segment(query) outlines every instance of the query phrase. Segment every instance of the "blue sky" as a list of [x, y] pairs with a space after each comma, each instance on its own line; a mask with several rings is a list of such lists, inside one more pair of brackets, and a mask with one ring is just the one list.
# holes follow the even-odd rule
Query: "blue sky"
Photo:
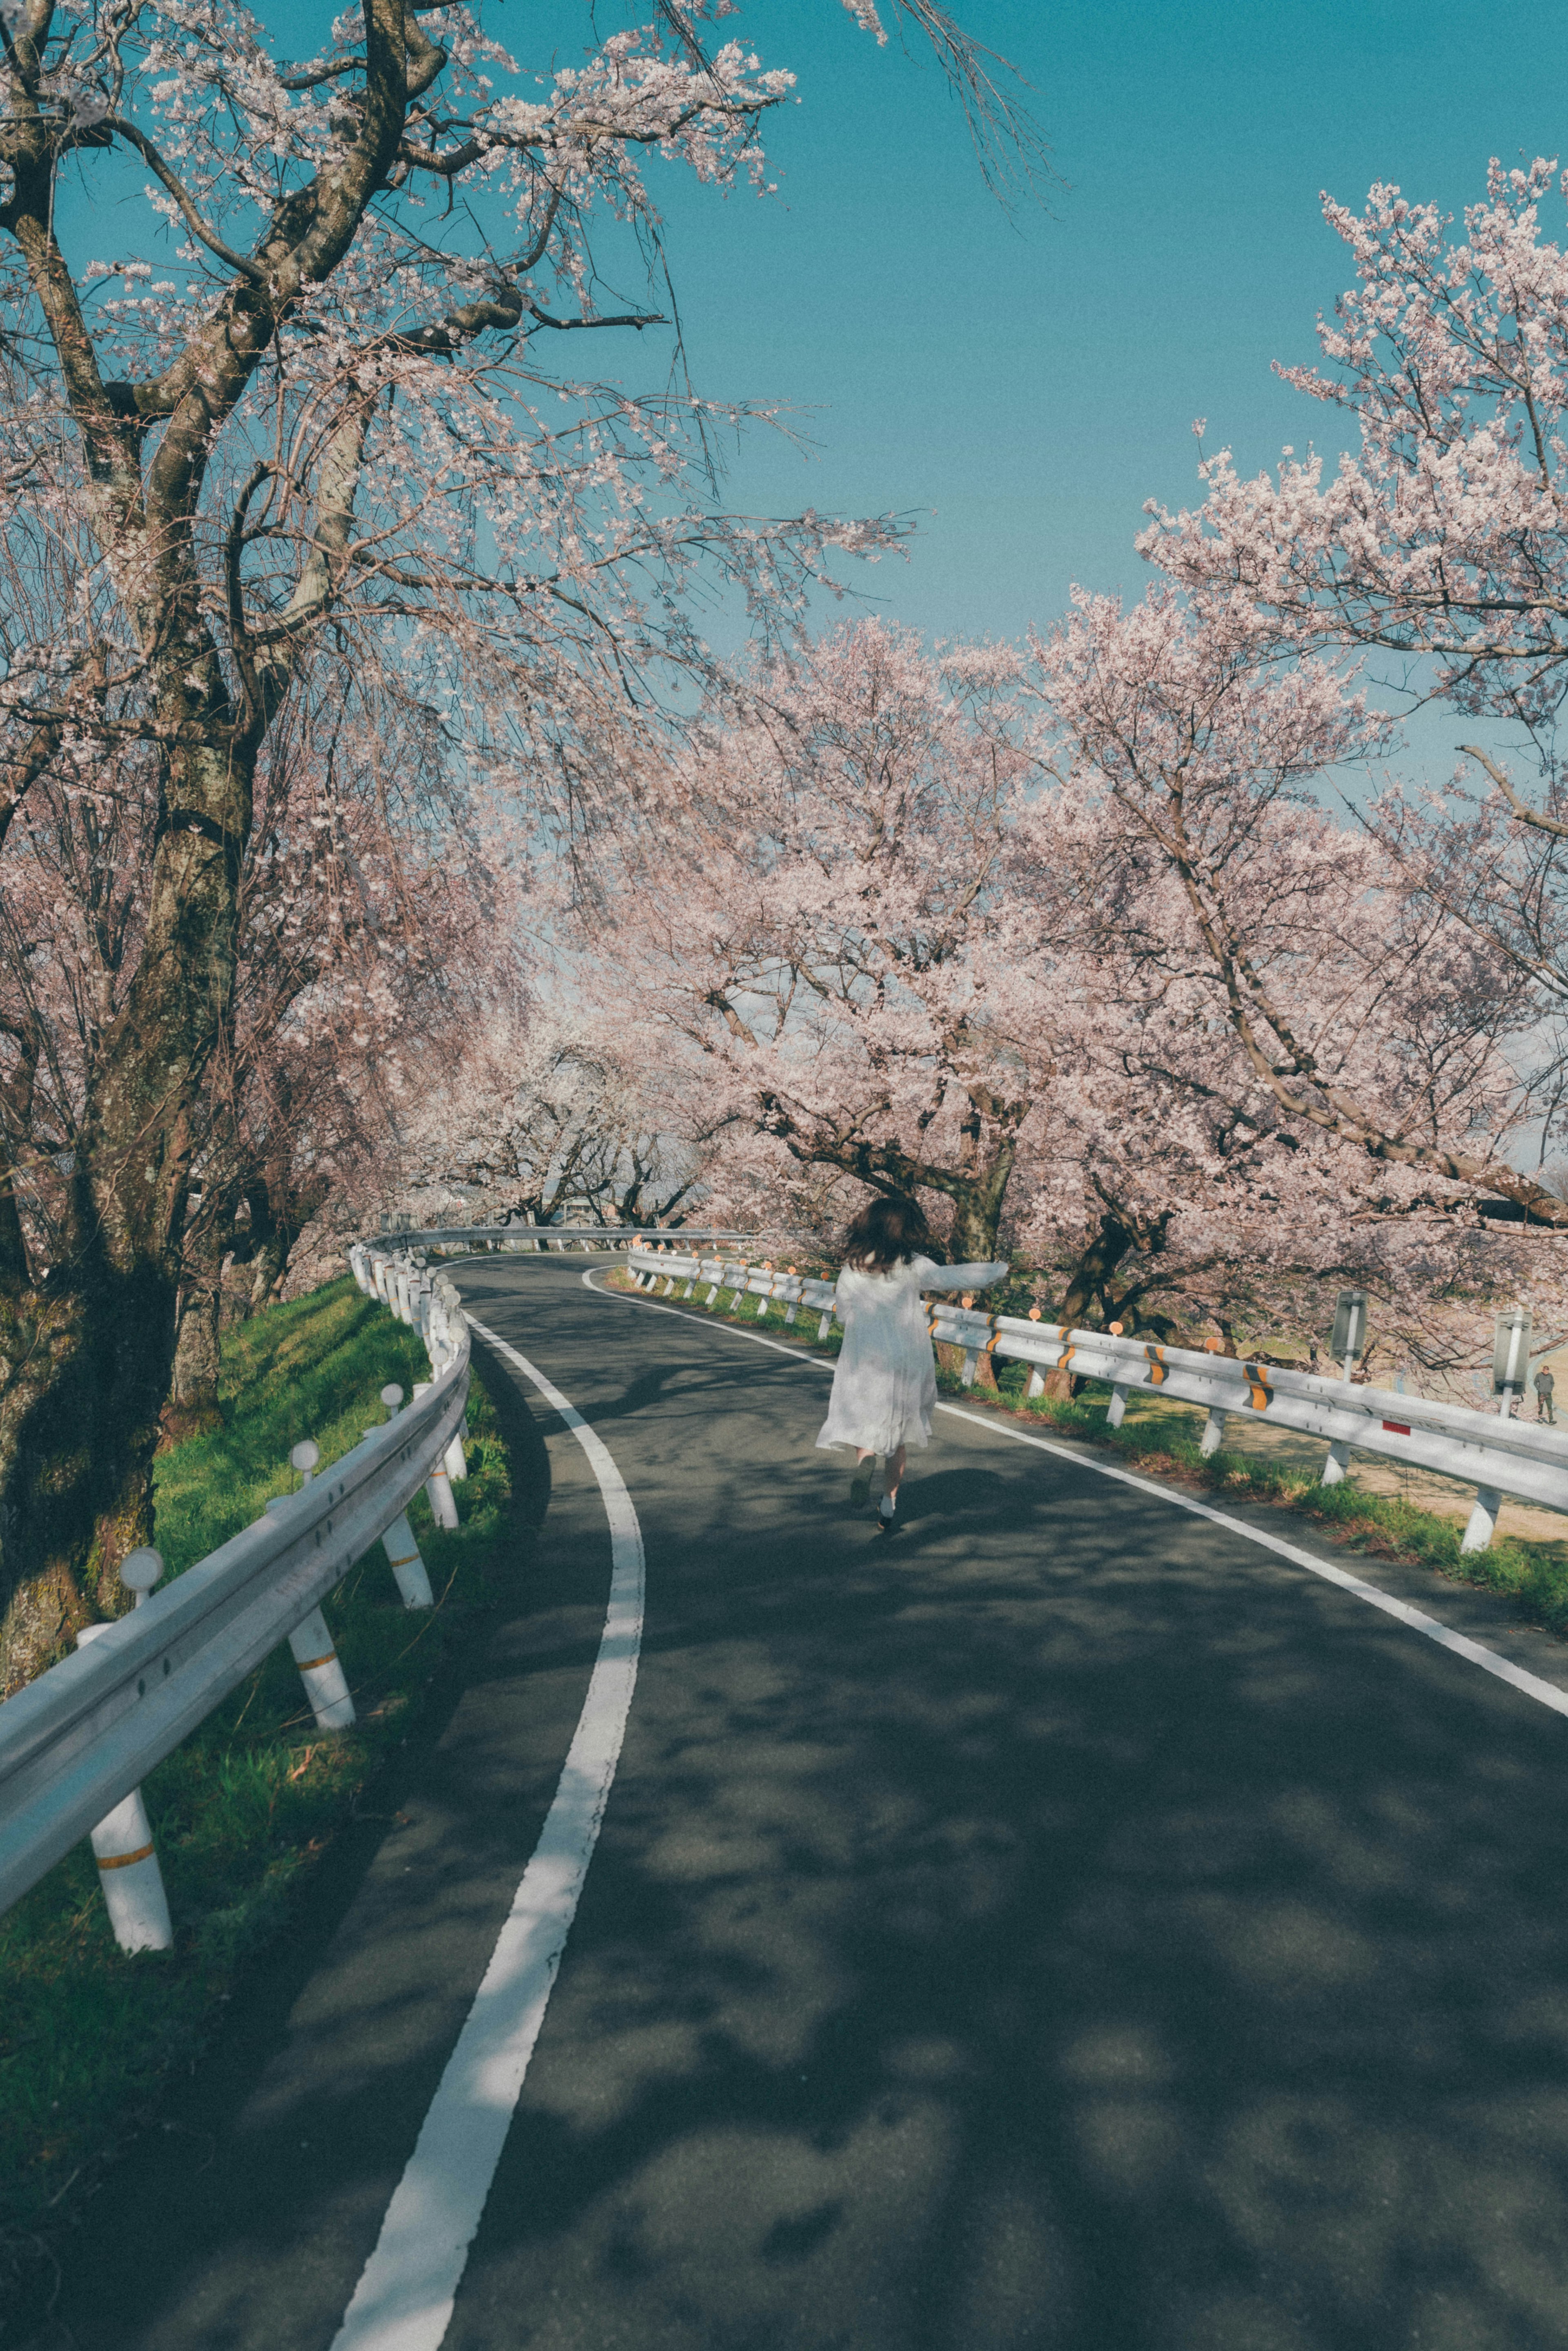
[[[734, 463], [729, 496], [747, 510], [934, 508], [909, 564], [885, 563], [865, 581], [886, 611], [936, 634], [1010, 634], [1061, 611], [1071, 581], [1138, 593], [1145, 575], [1130, 545], [1145, 496], [1177, 504], [1194, 496], [1195, 414], [1249, 467], [1274, 460], [1284, 442], [1334, 446], [1334, 417], [1270, 376], [1270, 361], [1314, 356], [1313, 320], [1349, 280], [1343, 248], [1320, 218], [1321, 188], [1356, 206], [1377, 177], [1458, 211], [1482, 193], [1488, 156], [1558, 152], [1564, 20], [1553, 8], [1359, 0], [1138, 0], [1061, 9], [1009, 0], [953, 0], [963, 24], [1020, 67], [1063, 183], [1010, 220], [988, 195], [937, 69], [917, 47], [878, 48], [831, 0], [746, 0], [731, 28], [798, 73], [800, 99], [769, 126], [781, 194], [763, 204], [739, 192], [726, 204], [659, 173], [693, 375], [708, 395], [780, 399], [816, 444], [810, 463], [758, 435]], [[628, 381], [651, 380], [657, 356], [648, 345], [614, 362]]]
[[[780, 402], [812, 444], [808, 457], [758, 427], [733, 458], [727, 501], [746, 512], [906, 512], [922, 517], [911, 559], [845, 572], [881, 609], [932, 635], [1012, 635], [1062, 611], [1071, 582], [1137, 594], [1146, 576], [1131, 546], [1147, 496], [1177, 505], [1196, 496], [1194, 416], [1249, 469], [1276, 459], [1282, 444], [1334, 445], [1338, 418], [1273, 378], [1270, 362], [1314, 356], [1313, 320], [1348, 280], [1343, 248], [1320, 218], [1321, 188], [1356, 206], [1378, 176], [1456, 212], [1482, 193], [1487, 159], [1557, 152], [1565, 18], [1511, 0], [1103, 0], [1094, 7], [949, 0], [963, 25], [1020, 68], [1061, 177], [1039, 204], [1004, 213], [985, 187], [957, 109], [918, 36], [879, 48], [835, 0], [745, 0], [708, 37], [737, 35], [799, 76], [797, 97], [767, 124], [778, 197], [719, 196], [675, 167], [652, 162], [695, 385], [711, 398]], [[484, 16], [530, 69], [575, 62], [594, 38], [594, 12], [575, 0], [522, 12], [492, 0]], [[665, 381], [672, 338], [657, 330], [538, 354], [649, 392]], [[96, 246], [142, 220], [140, 168], [125, 166], [122, 212], [100, 171], [60, 193], [67, 238]], [[329, 41], [332, 0], [260, 0], [259, 14], [283, 54], [304, 56]], [[600, 37], [643, 12], [630, 0], [600, 12]]]

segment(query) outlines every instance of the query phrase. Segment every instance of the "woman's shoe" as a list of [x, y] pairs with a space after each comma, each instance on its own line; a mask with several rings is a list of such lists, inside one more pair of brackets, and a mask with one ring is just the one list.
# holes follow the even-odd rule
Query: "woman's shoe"
[[850, 1494], [852, 1508], [862, 1510], [869, 1501], [871, 1485], [874, 1466], [874, 1455], [858, 1462], [852, 1477]]
[[894, 1520], [896, 1512], [896, 1503], [894, 1498], [883, 1493], [879, 1504], [879, 1516], [884, 1526], [889, 1525]]

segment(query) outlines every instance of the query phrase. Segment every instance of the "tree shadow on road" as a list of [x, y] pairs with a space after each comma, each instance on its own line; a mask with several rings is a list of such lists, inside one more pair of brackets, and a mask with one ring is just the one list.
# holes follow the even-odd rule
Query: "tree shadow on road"
[[[959, 1432], [911, 1466], [901, 1537], [883, 1542], [845, 1510], [845, 1465], [810, 1449], [826, 1386], [788, 1365], [744, 1384], [711, 1353], [571, 1388], [633, 1479], [648, 1552], [650, 1614], [632, 1725], [568, 1953], [445, 2342], [455, 2351], [1560, 2351], [1568, 2341], [1568, 1725], [1417, 1637], [1216, 1528], [1075, 1465]], [[320, 2043], [308, 2132], [338, 2151], [317, 2168], [295, 2107], [256, 2114], [222, 2160], [227, 2231], [184, 2277], [170, 2265], [147, 2351], [326, 2350], [412, 2140], [438, 2055], [404, 2053], [395, 1993]]]

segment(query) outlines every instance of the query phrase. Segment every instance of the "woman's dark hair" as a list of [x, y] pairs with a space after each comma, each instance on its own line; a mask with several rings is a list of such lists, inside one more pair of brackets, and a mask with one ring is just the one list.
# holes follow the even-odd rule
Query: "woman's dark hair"
[[915, 1199], [900, 1195], [877, 1196], [868, 1202], [849, 1227], [844, 1244], [844, 1261], [860, 1270], [883, 1272], [898, 1263], [910, 1261], [916, 1253], [932, 1254], [934, 1246], [923, 1209]]

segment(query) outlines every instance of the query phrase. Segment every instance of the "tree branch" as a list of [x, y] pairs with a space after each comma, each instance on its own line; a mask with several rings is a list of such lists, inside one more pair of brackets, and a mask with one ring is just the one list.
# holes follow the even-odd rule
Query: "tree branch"
[[1513, 815], [1525, 825], [1560, 840], [1568, 840], [1568, 824], [1540, 812], [1521, 798], [1510, 781], [1488, 754], [1479, 746], [1461, 744], [1456, 747], [1482, 766], [1506, 800]]
[[233, 251], [202, 218], [188, 193], [152, 142], [137, 126], [114, 114], [105, 118], [102, 128], [119, 136], [140, 153], [174, 201], [192, 234], [225, 264], [256, 285], [265, 285], [267, 274], [257, 263]]

